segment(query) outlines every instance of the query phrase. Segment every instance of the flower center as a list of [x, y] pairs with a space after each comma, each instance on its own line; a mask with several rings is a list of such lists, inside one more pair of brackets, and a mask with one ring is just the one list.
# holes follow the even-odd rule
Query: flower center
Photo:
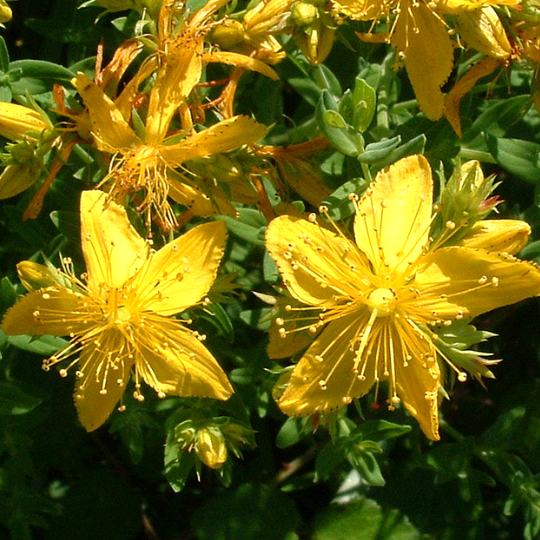
[[394, 311], [396, 295], [392, 290], [384, 288], [377, 288], [371, 292], [367, 300], [368, 306], [371, 312], [377, 309], [377, 317], [385, 317], [390, 315]]
[[127, 307], [121, 306], [123, 307], [118, 307], [114, 314], [115, 315], [115, 319], [114, 321], [116, 325], [122, 325], [130, 321], [131, 317], [131, 314]]

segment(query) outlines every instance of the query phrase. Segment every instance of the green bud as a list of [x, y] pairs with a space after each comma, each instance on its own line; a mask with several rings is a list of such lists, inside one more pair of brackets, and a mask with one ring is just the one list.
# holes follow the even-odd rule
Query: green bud
[[310, 26], [317, 20], [318, 16], [318, 11], [317, 7], [312, 4], [304, 2], [295, 2], [291, 7], [291, 16], [294, 24], [300, 27]]

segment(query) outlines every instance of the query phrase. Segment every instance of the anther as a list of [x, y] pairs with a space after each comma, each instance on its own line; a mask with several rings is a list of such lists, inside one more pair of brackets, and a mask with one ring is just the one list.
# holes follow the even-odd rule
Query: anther
[[458, 376], [457, 377], [459, 382], [465, 382], [467, 379], [467, 373], [463, 372], [459, 372]]

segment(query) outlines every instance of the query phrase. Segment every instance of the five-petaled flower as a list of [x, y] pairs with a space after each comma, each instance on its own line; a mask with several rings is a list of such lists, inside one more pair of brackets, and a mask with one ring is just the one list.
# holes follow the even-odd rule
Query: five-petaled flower
[[[428, 162], [422, 156], [411, 156], [380, 172], [361, 200], [355, 199], [354, 241], [350, 240], [336, 226], [334, 231], [318, 224], [314, 215], [311, 221], [290, 216], [281, 216], [270, 223], [267, 233], [267, 246], [291, 295], [309, 308], [301, 308], [309, 315], [307, 325], [317, 337], [295, 367], [288, 383], [278, 402], [285, 414], [303, 416], [335, 410], [368, 393], [371, 388], [384, 380], [388, 383], [388, 402], [392, 408], [401, 402], [416, 419], [427, 436], [434, 440], [438, 440], [438, 407], [443, 374], [435, 329], [463, 318], [471, 318], [490, 310], [540, 294], [540, 271], [532, 264], [518, 260], [508, 253], [492, 252], [487, 238], [485, 249], [460, 246], [437, 247], [441, 243], [430, 239], [430, 226], [432, 222], [432, 178]], [[282, 334], [287, 335], [287, 321], [279, 320]], [[446, 358], [447, 362], [460, 373], [458, 379], [466, 375]]]
[[[72, 339], [67, 347], [44, 362], [45, 370], [68, 358], [72, 361], [59, 372], [64, 377], [72, 366], [76, 369], [75, 401], [81, 423], [90, 432], [104, 423], [123, 394], [134, 369], [134, 397], [142, 402], [141, 383], [142, 379], [162, 397], [167, 394], [227, 399], [233, 391], [228, 379], [215, 359], [202, 343], [204, 336], [186, 327], [188, 320], [176, 319], [172, 316], [203, 302], [215, 278], [224, 250], [227, 228], [222, 220], [197, 226], [156, 252], [132, 227], [123, 208], [108, 199], [107, 194], [97, 191], [85, 191], [81, 199], [82, 248], [88, 272], [84, 279], [75, 278], [70, 261], [64, 262], [64, 272], [55, 273], [41, 265], [20, 263], [19, 270], [22, 280], [30, 292], [8, 311], [2, 323], [2, 329], [7, 335], [20, 334], [68, 336]], [[39, 288], [34, 286], [37, 280], [46, 286]]]

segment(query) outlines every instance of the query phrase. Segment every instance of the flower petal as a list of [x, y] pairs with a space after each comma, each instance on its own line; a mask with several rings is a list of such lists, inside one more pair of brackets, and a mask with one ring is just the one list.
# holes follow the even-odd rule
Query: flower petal
[[177, 324], [168, 324], [161, 327], [156, 323], [153, 328], [159, 333], [152, 335], [141, 335], [139, 339], [140, 353], [136, 359], [136, 370], [144, 379], [146, 383], [158, 392], [186, 397], [206, 397], [223, 400], [228, 399], [234, 391], [221, 367], [212, 355], [201, 342], [196, 333]]
[[279, 400], [278, 405], [283, 412], [291, 416], [307, 416], [317, 412], [323, 413], [338, 409], [349, 403], [352, 399], [365, 395], [374, 384], [376, 365], [371, 365], [366, 371], [365, 380], [359, 380], [352, 370], [354, 365], [355, 353], [350, 345], [355, 342], [359, 332], [367, 323], [367, 314], [364, 318], [356, 313], [341, 318], [327, 326], [295, 367], [287, 387]]
[[83, 252], [87, 267], [88, 285], [91, 290], [99, 292], [101, 284], [105, 284], [109, 287], [122, 287], [128, 278], [140, 268], [148, 255], [148, 245], [138, 234], [130, 223], [124, 208], [109, 200], [105, 193], [98, 191], [83, 191], [81, 198], [81, 231]]
[[438, 391], [441, 384], [441, 378], [434, 347], [430, 339], [418, 329], [403, 321], [399, 326], [395, 325], [393, 329], [394, 336], [393, 343], [395, 360], [394, 366], [396, 391], [399, 397], [409, 412], [419, 423], [426, 436], [433, 440], [439, 440], [438, 427], [438, 404], [439, 398]]
[[344, 237], [306, 220], [291, 216], [281, 216], [271, 221], [266, 232], [266, 243], [268, 251], [277, 264], [284, 281], [292, 295], [301, 302], [315, 306], [334, 304], [336, 295], [344, 295], [354, 298], [369, 285], [361, 280], [368, 271], [368, 263], [353, 243]]
[[225, 152], [256, 141], [264, 137], [267, 127], [246, 116], [237, 116], [222, 121], [202, 131], [189, 136], [177, 143], [160, 147], [160, 153], [170, 166], [174, 168], [188, 160]]
[[2, 322], [2, 331], [8, 335], [44, 335], [65, 336], [87, 330], [89, 325], [85, 316], [88, 312], [88, 307], [85, 306], [84, 297], [62, 287], [50, 287], [29, 293], [8, 310]]
[[116, 106], [108, 96], [104, 93], [102, 89], [81, 72], [78, 72], [72, 82], [82, 97], [89, 113], [93, 136], [95, 136], [97, 145], [100, 150], [112, 153], [130, 148], [141, 144], [140, 140], [124, 118]]
[[537, 266], [525, 261], [520, 261], [508, 254], [501, 254], [461, 247], [448, 247], [437, 250], [426, 257], [424, 267], [419, 270], [413, 285], [420, 293], [420, 297], [415, 300], [416, 307], [432, 314], [435, 319], [447, 319], [465, 316], [473, 317], [491, 310], [514, 303], [527, 298], [540, 295], [540, 271]]
[[133, 362], [117, 362], [115, 357], [111, 363], [111, 355], [107, 352], [99, 349], [90, 342], [82, 351], [78, 365], [82, 376], [77, 379], [74, 395], [75, 403], [80, 421], [87, 431], [92, 431], [100, 427], [108, 418], [124, 392], [129, 379]]
[[197, 226], [151, 255], [145, 265], [134, 279], [132, 286], [137, 293], [141, 311], [152, 311], [161, 315], [172, 315], [196, 304], [206, 295], [215, 279], [220, 262], [224, 252], [227, 235], [225, 221], [220, 220]]
[[446, 26], [439, 16], [423, 3], [403, 0], [400, 4], [400, 13], [397, 19], [394, 33], [391, 38], [391, 44], [403, 54], [406, 69], [420, 108], [430, 120], [436, 121], [442, 116], [444, 108], [444, 96], [440, 87], [446, 82], [453, 69], [453, 48]]
[[375, 181], [358, 204], [354, 226], [355, 239], [358, 246], [368, 257], [373, 264], [375, 273], [379, 275], [392, 272], [405, 271], [409, 262], [417, 259], [428, 240], [432, 209], [432, 180], [430, 165], [423, 156], [416, 155], [402, 159], [377, 174]]
[[480, 248], [489, 251], [510, 253], [511, 255], [518, 253], [527, 244], [531, 229], [527, 222], [520, 220], [514, 220], [483, 220], [475, 223], [467, 234], [453, 245], [476, 249]]

